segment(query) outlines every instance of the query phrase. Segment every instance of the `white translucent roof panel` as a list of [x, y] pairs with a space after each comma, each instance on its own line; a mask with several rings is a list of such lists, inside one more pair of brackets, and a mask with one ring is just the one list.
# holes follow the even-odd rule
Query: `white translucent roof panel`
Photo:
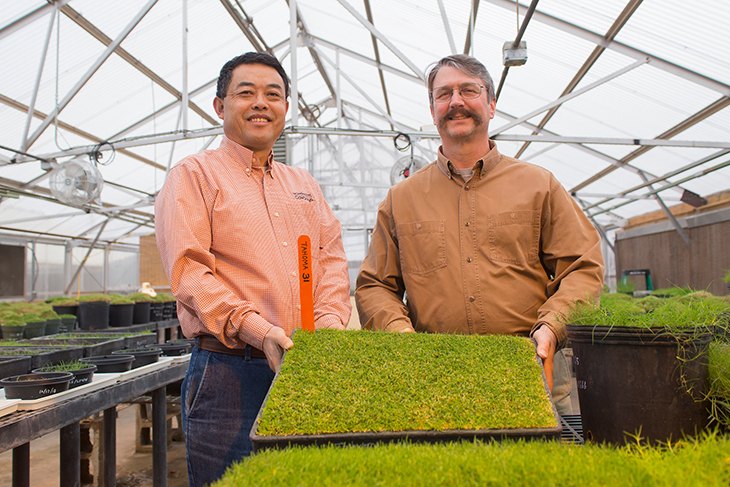
[[648, 0], [643, 2], [624, 28], [620, 31], [615, 40], [632, 46], [640, 46], [644, 50], [668, 61], [705, 75], [723, 83], [730, 83], [730, 60], [723, 54], [730, 43], [730, 32], [727, 28], [727, 22], [730, 17], [730, 3], [720, 0], [716, 0], [690, 4], [680, 0]]
[[[139, 0], [112, 3], [89, 0], [70, 0], [47, 37], [54, 7], [45, 2], [0, 0], [0, 143], [0, 193], [17, 188], [48, 198], [48, 182], [38, 161], [6, 165], [20, 148], [39, 69], [43, 66], [34, 110], [49, 115], [64, 97], [72, 100], [26, 151], [61, 163], [75, 157], [84, 157], [99, 141], [111, 141], [117, 151], [113, 163], [100, 168], [107, 185], [98, 204], [83, 211], [37, 198], [0, 199], [0, 220], [32, 232], [94, 236], [94, 226], [105, 219], [111, 206], [117, 212], [100, 237], [105, 241], [129, 234], [125, 242], [152, 231], [149, 226], [136, 227], [152, 218], [151, 200], [163, 184], [166, 168], [184, 157], [220, 143], [220, 122], [212, 107], [216, 78], [223, 63], [253, 47], [242, 28], [278, 57], [291, 77], [296, 77], [300, 100], [320, 116], [315, 120], [299, 115], [297, 127], [337, 127], [336, 102], [338, 94], [344, 110], [343, 128], [390, 133], [387, 138], [297, 134], [289, 137], [292, 163], [312, 171], [346, 228], [368, 227], [386, 190], [393, 162], [411, 153], [394, 150], [391, 128], [412, 133], [415, 154], [431, 161], [439, 146], [428, 105], [428, 95], [421, 79], [430, 64], [446, 54], [463, 52], [470, 27], [472, 0], [449, 0], [441, 3], [410, 0], [369, 0], [383, 75], [381, 83], [371, 33], [360, 19], [367, 17], [365, 3], [351, 0], [298, 0], [302, 31], [296, 49], [297, 66], [291, 67], [290, 10], [286, 0], [187, 0], [187, 85], [193, 107], [186, 110], [188, 132], [183, 138], [177, 92], [183, 90], [183, 3], [176, 0], [158, 0], [120, 46], [141, 65], [136, 67], [115, 52], [84, 82], [80, 82], [107, 47], [80, 26], [114, 40], [149, 1]], [[626, 204], [619, 194], [642, 184], [638, 169], [650, 177], [669, 174], [676, 187], [659, 193], [668, 204], [675, 204], [685, 189], [704, 196], [728, 189], [728, 154], [704, 161], [730, 147], [730, 85], [729, 36], [723, 24], [730, 7], [722, 0], [693, 4], [671, 0], [643, 0], [618, 31], [613, 43], [603, 43], [602, 38], [620, 19], [627, 1], [541, 0], [524, 34], [529, 53], [527, 64], [509, 69], [490, 128], [494, 133], [517, 117], [531, 117], [499, 135], [499, 150], [551, 170], [568, 189], [574, 189], [600, 221], [612, 224], [660, 207], [648, 198]], [[498, 85], [503, 72], [502, 45], [516, 37], [518, 19], [514, 1], [506, 0], [480, 1], [469, 50], [486, 65]], [[576, 92], [648, 57], [650, 62], [573, 98], [557, 108], [540, 135], [565, 138], [549, 142], [513, 140], [531, 135], [552, 103], [577, 79]], [[652, 147], [606, 144], [608, 138], [651, 139], [678, 127], [671, 140], [691, 147]], [[333, 97], [325, 79], [337, 90], [339, 48], [340, 92]], [[30, 136], [43, 124], [36, 115], [30, 123]], [[594, 51], [600, 54], [584, 73], [580, 71]], [[630, 161], [630, 168], [613, 169], [622, 157]], [[526, 2], [519, 7], [519, 22], [525, 22]], [[569, 143], [571, 137], [583, 137], [583, 146]], [[48, 50], [43, 64], [40, 59], [48, 36]], [[642, 187], [634, 195], [644, 196], [650, 189]], [[203, 138], [197, 131], [213, 129]]]

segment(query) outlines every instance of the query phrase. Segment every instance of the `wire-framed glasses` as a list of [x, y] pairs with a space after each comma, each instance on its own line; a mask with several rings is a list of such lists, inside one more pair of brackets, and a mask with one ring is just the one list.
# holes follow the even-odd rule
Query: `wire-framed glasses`
[[463, 99], [474, 99], [480, 96], [481, 92], [484, 87], [475, 83], [469, 83], [456, 88], [441, 87], [435, 89], [432, 93], [434, 101], [441, 103], [450, 101], [454, 91], [458, 91], [460, 95]]

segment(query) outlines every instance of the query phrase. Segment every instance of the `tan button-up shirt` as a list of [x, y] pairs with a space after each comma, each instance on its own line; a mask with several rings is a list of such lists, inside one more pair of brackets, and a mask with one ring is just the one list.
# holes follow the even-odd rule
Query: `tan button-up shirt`
[[247, 343], [261, 350], [264, 336], [274, 325], [282, 328], [289, 334], [301, 324], [297, 238], [304, 233], [311, 238], [315, 325], [319, 328], [348, 323], [351, 310], [349, 298], [349, 276], [341, 235], [341, 227], [325, 200], [317, 183], [305, 170], [277, 163], [270, 156], [268, 169], [262, 176], [261, 171], [252, 169], [252, 152], [224, 137], [220, 147], [187, 157], [174, 166], [156, 200], [155, 213], [157, 243], [166, 273], [178, 302], [178, 316], [185, 336], [212, 335], [231, 348], [242, 348]]
[[357, 281], [356, 300], [361, 324], [365, 328], [399, 331], [411, 326], [417, 331], [445, 333], [483, 334], [489, 333], [527, 335], [540, 324], [547, 324], [556, 334], [559, 345], [565, 342], [565, 333], [555, 314], [576, 299], [593, 299], [601, 293], [604, 269], [599, 234], [571, 197], [550, 172], [540, 167], [501, 155], [490, 140], [491, 150], [475, 165], [472, 177], [465, 182], [440, 151], [436, 161], [392, 188], [380, 206], [368, 253], [362, 264]]

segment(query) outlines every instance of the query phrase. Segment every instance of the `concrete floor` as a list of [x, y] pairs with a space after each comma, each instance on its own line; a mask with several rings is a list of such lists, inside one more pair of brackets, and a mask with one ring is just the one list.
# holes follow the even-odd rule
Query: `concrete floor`
[[[117, 487], [141, 487], [152, 486], [152, 453], [135, 453], [136, 405], [126, 406], [118, 408], [117, 429]], [[31, 442], [31, 470], [30, 475], [31, 485], [35, 487], [59, 487], [59, 432], [54, 432]], [[167, 452], [168, 487], [188, 487], [186, 460], [184, 443], [174, 441]], [[0, 454], [0, 486], [12, 486], [12, 450]]]

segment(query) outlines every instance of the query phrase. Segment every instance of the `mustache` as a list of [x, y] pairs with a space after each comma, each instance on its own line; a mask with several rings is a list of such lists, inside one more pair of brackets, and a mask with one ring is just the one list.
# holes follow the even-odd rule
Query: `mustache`
[[459, 115], [466, 116], [468, 116], [473, 118], [477, 115], [475, 113], [462, 107], [457, 107], [459, 108], [454, 108], [448, 111], [444, 116], [444, 118], [452, 118]]

